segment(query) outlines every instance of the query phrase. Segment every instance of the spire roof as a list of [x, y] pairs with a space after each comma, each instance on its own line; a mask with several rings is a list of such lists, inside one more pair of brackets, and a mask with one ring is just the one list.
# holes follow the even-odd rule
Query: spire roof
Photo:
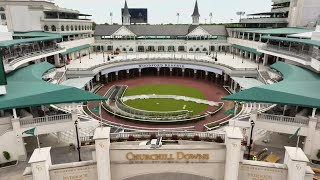
[[130, 14], [128, 8], [127, 1], [125, 1], [125, 4], [123, 12], [123, 16], [130, 16]]
[[198, 5], [197, 1], [196, 1], [193, 14], [191, 15], [194, 16], [200, 16], [199, 12]]

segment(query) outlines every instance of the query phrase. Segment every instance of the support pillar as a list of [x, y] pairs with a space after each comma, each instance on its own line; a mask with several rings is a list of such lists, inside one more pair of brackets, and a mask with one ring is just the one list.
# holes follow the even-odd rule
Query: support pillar
[[117, 71], [115, 72], [116, 80], [117, 82], [118, 79], [119, 71]]
[[241, 141], [243, 138], [242, 132], [241, 132], [240, 128], [236, 127], [226, 127], [226, 137], [225, 141], [226, 147], [226, 154], [225, 173], [224, 180], [238, 180], [239, 169], [239, 165], [241, 158]]
[[182, 72], [182, 77], [186, 76], [185, 75], [185, 69], [183, 67]]
[[57, 54], [55, 54], [54, 57], [55, 66], [57, 67], [60, 66], [59, 57], [59, 55]]
[[307, 137], [306, 135], [303, 149], [305, 154], [310, 158], [316, 158], [315, 153], [313, 154], [312, 150], [314, 149], [313, 147], [315, 143], [313, 142], [317, 141], [315, 139], [316, 128], [318, 119], [314, 117], [310, 117], [309, 119], [308, 130]]
[[174, 69], [170, 68], [170, 76], [172, 76], [172, 70]]
[[108, 81], [108, 74], [106, 74], [105, 77], [105, 82], [107, 85]]
[[210, 72], [206, 71], [205, 72], [205, 80], [208, 80], [208, 73]]
[[97, 82], [101, 81], [100, 80], [100, 74], [97, 74], [95, 77]]
[[157, 76], [160, 76], [160, 68], [157, 68]]
[[111, 176], [110, 157], [110, 127], [100, 127], [96, 129], [95, 132], [93, 139], [95, 140], [96, 156], [97, 162], [98, 180], [111, 180]]
[[[75, 125], [75, 122], [78, 121], [78, 117], [77, 113], [75, 109], [75, 107], [73, 107], [72, 114], [72, 120]], [[73, 140], [74, 144], [74, 148], [77, 149], [77, 140], [78, 142], [77, 137], [75, 126], [73, 129], [73, 134], [74, 138]], [[79, 123], [77, 127], [78, 129], [78, 133], [79, 131]], [[78, 145], [81, 146], [81, 144]], [[80, 143], [80, 138], [79, 141]]]
[[126, 70], [126, 77], [127, 79], [130, 75], [130, 74], [129, 70]]
[[139, 69], [139, 77], [141, 77], [141, 69]]
[[216, 76], [215, 81], [218, 82], [219, 78], [219, 74], [216, 74]]
[[226, 74], [224, 74], [224, 84], [225, 86], [228, 80], [228, 75]]
[[260, 62], [259, 61], [259, 57], [260, 56], [256, 55], [256, 63]]
[[269, 55], [268, 57], [268, 54], [264, 54], [263, 64], [264, 66], [267, 65], [268, 59]]
[[305, 154], [304, 153], [301, 149], [302, 148], [291, 147], [285, 146], [285, 155], [284, 164], [286, 164], [288, 168], [288, 173], [287, 180], [304, 180], [306, 175], [306, 170], [307, 164], [309, 161]]
[[197, 77], [197, 70], [194, 70], [194, 79], [198, 78]]
[[45, 147], [47, 148], [35, 149], [28, 163], [31, 164], [32, 174], [32, 179], [35, 180], [50, 180], [49, 167], [52, 165], [50, 153], [51, 147]]
[[22, 161], [26, 161], [27, 159], [27, 154], [26, 149], [24, 144], [24, 140], [22, 134], [20, 125], [20, 121], [19, 118], [13, 118], [15, 119], [11, 119], [11, 121], [14, 133], [16, 137], [16, 146], [18, 160]]

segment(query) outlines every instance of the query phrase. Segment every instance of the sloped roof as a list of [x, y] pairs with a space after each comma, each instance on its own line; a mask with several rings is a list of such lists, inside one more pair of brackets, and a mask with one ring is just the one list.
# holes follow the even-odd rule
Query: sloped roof
[[254, 102], [269, 103], [287, 105], [307, 107], [316, 108], [320, 108], [320, 76], [312, 71], [293, 65], [288, 64], [283, 62], [278, 62], [270, 66], [274, 69], [282, 73], [284, 80], [280, 82], [274, 84], [255, 87], [248, 89], [232, 95], [227, 96], [222, 99], [227, 100], [249, 102]]
[[262, 53], [257, 51], [257, 49], [252, 48], [248, 47], [235, 44], [233, 44], [232, 47], [242, 50], [246, 51], [259, 55], [263, 54]]
[[65, 52], [61, 53], [61, 55], [65, 55], [70, 54], [70, 53], [79, 51], [83, 49], [86, 49], [92, 47], [88, 44], [84, 44], [86, 45], [83, 45], [67, 49]]
[[46, 72], [54, 67], [54, 66], [46, 62], [28, 66], [20, 69], [9, 74], [7, 79], [8, 83], [6, 87], [7, 87], [7, 94], [0, 97], [0, 109], [7, 109], [28, 107], [52, 104], [68, 103], [75, 102], [98, 101], [104, 100], [106, 98], [72, 87], [58, 85], [49, 83], [42, 80], [42, 75]]
[[3, 41], [0, 42], [0, 48], [13, 46], [14, 45], [30, 43], [42, 41], [47, 41], [51, 40], [60, 39], [62, 38], [62, 36], [56, 35], [54, 36], [40, 37], [30, 38], [22, 39], [18, 39]]
[[[131, 31], [138, 36], [185, 36], [188, 34], [193, 30], [199, 26], [189, 25], [131, 25], [129, 26], [124, 26], [127, 28]], [[94, 33], [95, 36], [110, 36], [114, 33], [121, 27], [123, 26], [119, 25], [98, 25]], [[225, 26], [221, 25], [200, 25], [200, 26], [213, 36], [227, 36], [227, 32]]]

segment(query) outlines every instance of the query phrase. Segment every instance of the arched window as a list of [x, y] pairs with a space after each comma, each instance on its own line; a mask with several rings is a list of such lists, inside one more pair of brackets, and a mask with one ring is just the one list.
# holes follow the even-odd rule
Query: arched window
[[65, 30], [63, 24], [61, 27], [61, 31], [64, 31]]
[[84, 26], [85, 30], [87, 30], [87, 26]]
[[196, 48], [197, 53], [199, 51], [201, 50], [198, 48]]
[[116, 51], [120, 51], [120, 49], [118, 48], [116, 48]]
[[73, 29], [73, 25], [70, 26], [71, 31], [75, 30]]
[[129, 51], [132, 52], [133, 50], [133, 48], [130, 48]]
[[123, 48], [123, 51], [126, 51], [126, 48]]
[[5, 11], [4, 7], [0, 7], [0, 11]]
[[46, 24], [44, 27], [44, 31], [49, 31], [49, 28]]
[[208, 50], [205, 48], [203, 48], [203, 51], [206, 52]]
[[66, 31], [69, 31], [69, 26], [67, 25], [66, 27]]
[[192, 52], [193, 50], [193, 48], [190, 48], [189, 51]]
[[79, 24], [79, 32], [81, 30], [81, 26]]
[[56, 31], [56, 26], [52, 25], [51, 27], [51, 31]]
[[82, 30], [84, 30], [84, 26], [82, 26]]
[[79, 30], [78, 29], [76, 25], [75, 27], [75, 31]]

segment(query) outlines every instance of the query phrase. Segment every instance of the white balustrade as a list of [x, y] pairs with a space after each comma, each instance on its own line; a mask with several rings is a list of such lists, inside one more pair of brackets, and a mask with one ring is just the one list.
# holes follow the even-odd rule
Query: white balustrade
[[259, 113], [258, 115], [258, 119], [256, 120], [267, 121], [274, 121], [284, 123], [296, 124], [303, 125], [308, 125], [309, 123], [309, 119], [307, 118], [305, 118], [291, 117], [279, 115], [267, 114], [263, 113]]
[[63, 115], [58, 115], [48, 116], [40, 117], [29, 119], [24, 119], [20, 120], [20, 122], [21, 126], [38, 125], [42, 125], [56, 123], [60, 121], [67, 121], [72, 120], [72, 115], [70, 114], [61, 114]]

